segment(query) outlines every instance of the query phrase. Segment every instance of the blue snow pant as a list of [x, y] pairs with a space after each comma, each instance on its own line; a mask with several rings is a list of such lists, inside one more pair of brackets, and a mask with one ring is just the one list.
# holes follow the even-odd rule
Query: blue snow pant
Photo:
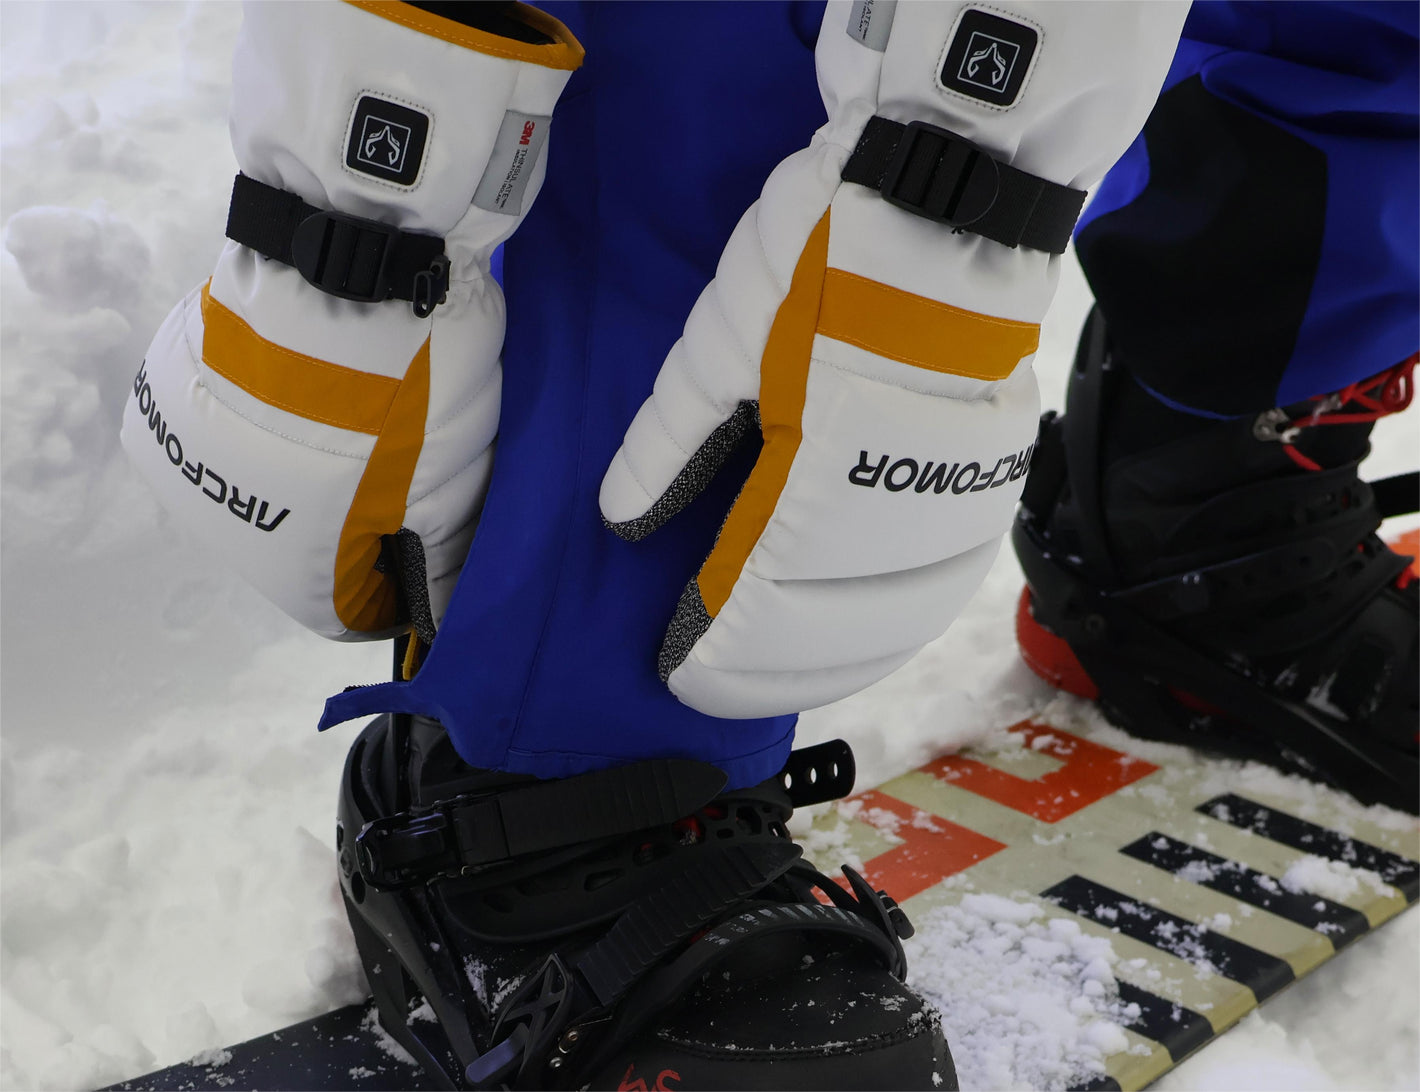
[[1420, 104], [1420, 7], [1412, 3], [1195, 3], [1157, 105], [1142, 133], [1102, 184], [1076, 232], [1076, 250], [1110, 331], [1117, 355], [1140, 384], [1170, 405], [1208, 416], [1243, 416], [1339, 389], [1402, 362], [1420, 347], [1420, 155], [1417, 151], [1417, 108]]
[[[544, 4], [579, 36], [588, 53], [558, 107], [545, 186], [534, 210], [504, 252], [504, 280], [509, 314], [500, 433], [492, 483], [471, 552], [438, 636], [414, 680], [352, 690], [329, 700], [322, 726], [378, 711], [420, 713], [442, 722], [463, 759], [475, 766], [556, 778], [649, 757], [682, 756], [713, 762], [738, 786], [773, 776], [789, 751], [795, 717], [729, 721], [702, 715], [677, 702], [656, 675], [657, 651], [682, 589], [702, 562], [756, 451], [743, 451], [707, 493], [644, 542], [628, 545], [603, 527], [596, 502], [601, 477], [741, 214], [778, 161], [805, 144], [824, 119], [811, 54], [822, 12], [820, 4]], [[1325, 159], [1317, 204], [1316, 178], [1298, 212], [1326, 221], [1294, 343], [1282, 366], [1259, 382], [1270, 392], [1312, 393], [1379, 370], [1415, 349], [1414, 43], [1389, 26], [1369, 39], [1413, 90], [1403, 105], [1389, 83], [1365, 100], [1353, 41], [1315, 29], [1316, 40], [1288, 41], [1291, 59], [1279, 68], [1247, 38], [1272, 4], [1196, 7], [1168, 85], [1176, 89], [1200, 72], [1208, 94], [1317, 149]], [[1161, 209], [1154, 206], [1148, 141], [1142, 138], [1104, 185], [1081, 239], [1139, 237], [1147, 246], [1104, 259], [1107, 269], [1132, 261], [1158, 275], [1160, 288], [1136, 301], [1172, 335], [1207, 318], [1165, 298], [1176, 287], [1150, 250], [1189, 225], [1188, 195], [1169, 191]], [[1247, 255], [1320, 230], [1306, 221], [1270, 221], [1278, 239], [1248, 236]], [[1229, 243], [1200, 229], [1195, 244], [1204, 249]], [[1336, 113], [1322, 113], [1333, 90], [1350, 105]], [[1349, 329], [1352, 314], [1364, 316], [1364, 330]], [[1247, 44], [1219, 44], [1235, 31]]]

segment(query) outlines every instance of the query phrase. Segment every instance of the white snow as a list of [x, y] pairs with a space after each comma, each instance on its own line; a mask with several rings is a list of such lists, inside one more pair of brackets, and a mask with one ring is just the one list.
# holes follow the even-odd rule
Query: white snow
[[1383, 894], [1387, 889], [1381, 878], [1374, 872], [1353, 867], [1342, 861], [1335, 861], [1308, 854], [1297, 860], [1287, 868], [1280, 881], [1282, 887], [1291, 892], [1315, 894], [1334, 900], [1344, 900], [1357, 894], [1364, 888]]
[[233, 1055], [231, 1051], [226, 1049], [213, 1049], [199, 1052], [190, 1059], [193, 1064], [213, 1068], [219, 1068], [231, 1062]]
[[920, 916], [918, 935], [906, 943], [914, 983], [940, 1008], [963, 1088], [1063, 1088], [1083, 1074], [1102, 1072], [1106, 1055], [1128, 1049], [1129, 1042], [1119, 1025], [1138, 1013], [1119, 1003], [1112, 967], [1117, 960], [1109, 940], [1084, 933], [1076, 922], [1049, 915], [1041, 904], [990, 894], [966, 894], [958, 905], [941, 908]]
[[[332, 847], [335, 788], [353, 724], [320, 736], [311, 728], [327, 694], [387, 674], [386, 648], [329, 644], [302, 631], [212, 561], [167, 519], [119, 455], [116, 430], [125, 395], [149, 339], [171, 304], [212, 270], [234, 167], [226, 135], [227, 68], [239, 14], [231, 3], [6, 3], [0, 4], [0, 224], [0, 585], [0, 690], [4, 742], [0, 757], [0, 960], [0, 1089], [87, 1089], [197, 1055], [219, 1065], [222, 1047], [363, 995], [363, 983], [336, 889]], [[911, 945], [916, 983], [941, 1004], [966, 1088], [1059, 1086], [1121, 1045], [1109, 944], [1047, 920], [1033, 902], [970, 894], [958, 906], [925, 917]], [[1346, 951], [1160, 1083], [1160, 1088], [1420, 1088], [1420, 914], [1411, 913]], [[842, 735], [854, 744], [864, 788], [1047, 707], [1053, 725], [1100, 724], [1092, 709], [1054, 696], [1017, 661], [1011, 629], [1020, 571], [1005, 549], [980, 594], [949, 634], [880, 686], [802, 719], [805, 743]], [[1067, 261], [1061, 295], [1045, 329], [1039, 359], [1046, 403], [1058, 405], [1087, 293], [1076, 268]], [[1415, 415], [1380, 426], [1369, 471], [1377, 476], [1414, 468]], [[1298, 865], [1285, 882], [1323, 896], [1354, 875]], [[1245, 775], [1306, 802], [1301, 783], [1260, 768]], [[1402, 829], [1413, 820], [1372, 808], [1366, 818]]]

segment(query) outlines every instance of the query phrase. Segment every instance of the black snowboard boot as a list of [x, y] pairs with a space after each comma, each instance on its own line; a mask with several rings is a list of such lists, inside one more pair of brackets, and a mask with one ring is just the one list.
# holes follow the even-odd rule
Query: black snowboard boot
[[1408, 405], [1415, 359], [1335, 395], [1241, 420], [1214, 420], [1172, 410], [1141, 388], [1114, 354], [1098, 309], [1087, 320], [1071, 378], [1065, 416], [1046, 415], [1012, 538], [1028, 582], [1018, 615], [1018, 635], [1025, 660], [1049, 682], [1099, 702], [1107, 717], [1133, 734], [1263, 761], [1343, 789], [1362, 800], [1414, 811], [1420, 803], [1420, 769], [1417, 760], [1417, 588], [1407, 558], [1391, 552], [1375, 534], [1383, 516], [1415, 508], [1413, 474], [1374, 489], [1357, 477], [1373, 420]]
[[347, 909], [384, 1028], [445, 1088], [742, 1089], [955, 1089], [955, 1075], [936, 1013], [906, 985], [902, 944], [912, 929], [897, 904], [845, 868], [852, 894], [804, 863], [785, 826], [793, 807], [846, 795], [853, 779], [852, 752], [841, 742], [795, 752], [781, 775], [753, 788], [724, 792], [724, 775], [713, 766], [686, 760], [658, 760], [549, 782], [471, 769], [458, 758], [444, 730], [430, 719], [390, 715], [369, 723], [350, 751], [344, 776], [337, 839]]

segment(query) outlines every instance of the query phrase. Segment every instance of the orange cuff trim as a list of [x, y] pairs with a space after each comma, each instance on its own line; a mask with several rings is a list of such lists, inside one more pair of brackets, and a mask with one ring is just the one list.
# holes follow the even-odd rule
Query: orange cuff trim
[[760, 412], [764, 445], [743, 490], [730, 511], [714, 547], [697, 577], [704, 606], [712, 619], [723, 608], [752, 551], [767, 526], [783, 490], [802, 437], [802, 422], [813, 339], [819, 314], [828, 250], [829, 216], [826, 212], [810, 235], [794, 271], [788, 293], [775, 316], [761, 364]]
[[1007, 378], [1023, 358], [1038, 350], [1039, 324], [1003, 319], [953, 307], [838, 269], [827, 269], [824, 281], [822, 307], [816, 330], [825, 336], [855, 345], [878, 355], [936, 372], [989, 381]]
[[513, 5], [512, 14], [524, 24], [553, 39], [551, 44], [524, 43], [476, 29], [397, 0], [345, 0], [350, 4], [379, 17], [407, 27], [419, 33], [484, 54], [561, 70], [575, 70], [583, 63], [584, 49], [572, 32], [557, 19], [529, 5], [518, 3]]
[[377, 435], [381, 432], [401, 384], [399, 380], [352, 369], [295, 352], [259, 336], [245, 320], [210, 296], [210, 281], [202, 287], [201, 302], [204, 325], [202, 356], [207, 367], [261, 401], [304, 418], [347, 430]]

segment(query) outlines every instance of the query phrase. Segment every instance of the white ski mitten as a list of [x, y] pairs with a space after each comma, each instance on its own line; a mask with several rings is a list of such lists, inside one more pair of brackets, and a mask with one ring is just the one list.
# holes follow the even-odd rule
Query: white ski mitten
[[831, 702], [885, 676], [946, 629], [988, 570], [1019, 496], [1037, 426], [1037, 393], [1031, 363], [1064, 250], [1085, 195], [1142, 129], [1173, 54], [1188, 4], [830, 2], [815, 52], [828, 120], [808, 146], [780, 163], [724, 248], [715, 279], [701, 296], [603, 480], [600, 510], [613, 530], [632, 541], [652, 531], [697, 494], [747, 428], [762, 430], [763, 450], [704, 565], [686, 588], [661, 650], [660, 673], [682, 702], [723, 718], [790, 713]]
[[129, 455], [168, 509], [289, 615], [325, 636], [340, 639], [380, 637], [409, 622], [428, 640], [453, 590], [488, 483], [499, 410], [504, 302], [489, 269], [490, 255], [520, 224], [544, 180], [549, 115], [583, 51], [559, 22], [523, 4], [478, 6], [474, 26], [389, 0], [356, 0], [350, 3], [249, 3], [234, 62], [230, 132], [239, 166], [224, 248], [215, 273], [172, 311], [148, 350], [125, 411], [122, 438]]

